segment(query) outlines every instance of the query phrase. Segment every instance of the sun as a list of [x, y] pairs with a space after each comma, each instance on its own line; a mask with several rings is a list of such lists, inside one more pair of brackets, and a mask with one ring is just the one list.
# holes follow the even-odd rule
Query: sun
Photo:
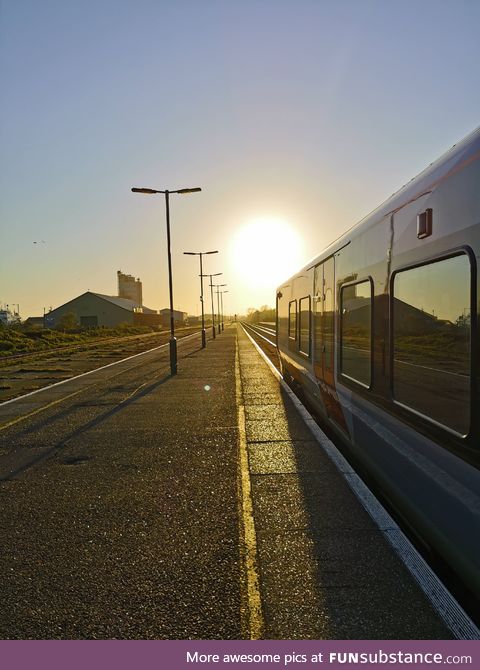
[[271, 218], [254, 219], [240, 228], [232, 240], [230, 251], [232, 266], [238, 278], [247, 286], [254, 288], [270, 288], [274, 290], [282, 281], [298, 270], [303, 258], [303, 242], [298, 233], [287, 223], [281, 219]]

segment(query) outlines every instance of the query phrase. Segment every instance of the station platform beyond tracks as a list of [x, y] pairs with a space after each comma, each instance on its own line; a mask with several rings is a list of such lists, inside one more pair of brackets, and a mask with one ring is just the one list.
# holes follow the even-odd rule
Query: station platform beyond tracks
[[202, 350], [199, 337], [186, 349], [179, 348], [178, 376], [170, 377], [165, 357], [156, 351], [107, 372], [89, 375], [0, 407], [0, 567], [1, 581], [0, 639], [450, 639], [452, 635], [322, 449], [279, 382], [240, 326], [231, 326]]

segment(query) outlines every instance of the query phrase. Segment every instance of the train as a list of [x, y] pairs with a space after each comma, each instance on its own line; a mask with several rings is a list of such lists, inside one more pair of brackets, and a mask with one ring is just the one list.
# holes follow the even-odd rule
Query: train
[[480, 126], [428, 167], [276, 289], [277, 347], [283, 376], [336, 437], [419, 544], [432, 553], [476, 607], [480, 601], [480, 284], [478, 269], [480, 254]]

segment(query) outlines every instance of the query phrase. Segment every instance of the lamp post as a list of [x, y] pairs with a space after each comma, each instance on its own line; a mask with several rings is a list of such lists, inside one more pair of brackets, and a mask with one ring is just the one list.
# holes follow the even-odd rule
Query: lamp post
[[218, 284], [220, 285], [216, 285], [217, 301], [218, 313], [219, 317], [218, 322], [218, 332], [220, 335], [221, 331], [220, 314], [220, 300], [219, 289], [222, 287], [227, 286], [227, 284]]
[[167, 238], [168, 265], [169, 281], [170, 315], [170, 367], [172, 376], [177, 374], [177, 350], [174, 326], [173, 301], [173, 283], [172, 276], [171, 253], [170, 225], [169, 204], [169, 195], [173, 193], [176, 194], [185, 194], [202, 191], [200, 187], [186, 188], [174, 190], [157, 190], [146, 188], [131, 188], [132, 192], [152, 195], [161, 193], [165, 195]]
[[204, 315], [204, 308], [203, 285], [203, 276], [202, 255], [214, 254], [218, 253], [218, 250], [214, 251], [200, 252], [182, 252], [186, 255], [199, 255], [200, 259], [200, 267], [201, 289], [201, 294], [200, 298], [201, 302], [202, 320], [202, 348], [206, 348], [206, 335]]
[[206, 274], [202, 276], [206, 277], [210, 277], [211, 300], [212, 310], [212, 334], [214, 340], [216, 338], [215, 321], [214, 307], [213, 288], [214, 287], [213, 282], [213, 277], [222, 275], [224, 273], [216, 273], [214, 274]]
[[221, 300], [221, 311], [222, 317], [221, 319], [222, 331], [224, 331], [224, 317], [223, 298], [223, 294], [229, 292], [228, 290], [225, 290], [220, 292]]

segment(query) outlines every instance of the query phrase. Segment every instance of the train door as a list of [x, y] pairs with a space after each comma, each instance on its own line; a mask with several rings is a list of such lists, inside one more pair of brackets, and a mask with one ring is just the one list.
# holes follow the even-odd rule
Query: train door
[[334, 386], [333, 366], [334, 362], [334, 257], [316, 266], [314, 272], [314, 365], [316, 377], [330, 386]]
[[335, 389], [334, 365], [335, 353], [335, 267], [333, 256], [314, 268], [314, 300], [313, 313], [314, 349], [313, 353], [315, 374], [328, 416], [336, 421], [341, 427], [345, 426], [343, 415]]

